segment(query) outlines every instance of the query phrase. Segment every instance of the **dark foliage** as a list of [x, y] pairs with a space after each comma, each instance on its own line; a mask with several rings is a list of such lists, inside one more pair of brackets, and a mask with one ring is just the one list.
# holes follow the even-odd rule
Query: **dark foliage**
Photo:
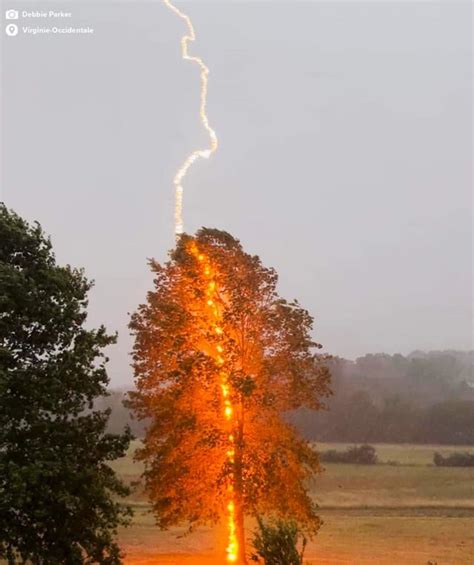
[[337, 463], [359, 464], [366, 465], [372, 465], [377, 463], [377, 458], [376, 449], [370, 445], [362, 445], [348, 448], [344, 451], [329, 450], [320, 453], [320, 461], [324, 462]]
[[85, 329], [87, 294], [91, 286], [81, 270], [57, 266], [49, 241], [38, 225], [31, 226], [1, 204], [0, 209], [0, 555], [11, 564], [27, 562], [42, 564], [120, 563], [120, 551], [113, 538], [118, 525], [126, 523], [129, 510], [115, 499], [129, 492], [107, 463], [124, 454], [130, 442], [129, 432], [115, 436], [105, 432], [110, 411], [91, 410], [94, 399], [105, 394], [108, 380], [103, 349], [116, 341], [103, 327], [93, 330]]
[[253, 544], [255, 552], [251, 557], [252, 560], [267, 565], [302, 565], [304, 552], [307, 541], [303, 533], [299, 530], [298, 525], [294, 522], [286, 522], [281, 520], [277, 520], [266, 523], [260, 518], [257, 518], [258, 530], [254, 533]]
[[451, 454], [447, 456], [442, 456], [440, 453], [436, 452], [434, 454], [433, 460], [436, 466], [453, 467], [474, 467], [474, 455], [467, 452], [458, 452]]

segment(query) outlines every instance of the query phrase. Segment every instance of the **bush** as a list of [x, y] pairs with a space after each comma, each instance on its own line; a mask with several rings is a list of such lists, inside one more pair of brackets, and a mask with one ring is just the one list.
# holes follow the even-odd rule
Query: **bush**
[[433, 460], [436, 466], [455, 467], [474, 467], [474, 455], [467, 452], [457, 452], [444, 457], [440, 453], [434, 452]]
[[370, 445], [362, 445], [348, 448], [343, 452], [334, 450], [330, 450], [320, 453], [320, 460], [324, 462], [339, 463], [348, 463], [355, 464], [372, 465], [377, 463], [377, 458], [376, 449]]
[[[307, 542], [306, 538], [294, 521], [287, 522], [280, 520], [275, 520], [266, 524], [258, 517], [258, 530], [254, 533], [253, 546], [256, 553], [252, 554], [251, 560], [268, 565], [302, 565], [304, 552]], [[301, 550], [297, 549], [301, 543]]]

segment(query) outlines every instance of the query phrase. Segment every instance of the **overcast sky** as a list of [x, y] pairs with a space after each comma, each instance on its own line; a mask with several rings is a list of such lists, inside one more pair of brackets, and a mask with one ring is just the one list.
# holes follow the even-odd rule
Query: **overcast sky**
[[[175, 3], [193, 17], [198, 40], [192, 48], [211, 68], [208, 108], [209, 120], [218, 133], [220, 148], [210, 161], [196, 163], [185, 182], [185, 230], [193, 232], [202, 225], [227, 230], [279, 272], [281, 295], [298, 299], [316, 318], [315, 335], [328, 352], [351, 358], [370, 352], [407, 353], [414, 349], [472, 348], [471, 127], [471, 2], [242, 2], [180, 2]], [[130, 384], [128, 317], [152, 286], [146, 257], [164, 260], [173, 242], [173, 177], [177, 167], [193, 148], [208, 143], [198, 119], [199, 83], [197, 67], [180, 59], [179, 42], [185, 25], [160, 2], [12, 2], [7, 7], [70, 10], [73, 18], [60, 24], [93, 26], [93, 36], [3, 36], [3, 200], [28, 220], [39, 220], [52, 238], [59, 262], [85, 267], [88, 276], [96, 281], [90, 304], [90, 324], [103, 323], [120, 334], [119, 344], [110, 350], [113, 385]], [[22, 25], [46, 25], [30, 19]]]

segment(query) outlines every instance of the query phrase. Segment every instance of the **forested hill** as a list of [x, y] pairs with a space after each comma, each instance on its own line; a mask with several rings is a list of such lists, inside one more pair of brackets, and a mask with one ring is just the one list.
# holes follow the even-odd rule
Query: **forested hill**
[[291, 415], [291, 420], [310, 439], [330, 441], [359, 442], [474, 444], [474, 377], [473, 370], [474, 352], [446, 351], [422, 352], [416, 351], [407, 356], [380, 354], [369, 354], [352, 361], [334, 359], [330, 364], [334, 396], [328, 401], [328, 411], [316, 413], [302, 410]]
[[352, 398], [355, 394], [359, 397], [369, 397], [373, 404], [380, 408], [388, 401], [394, 402], [396, 398], [403, 399], [415, 407], [425, 407], [448, 400], [474, 400], [474, 374], [473, 370], [474, 352], [443, 351], [426, 353], [416, 351], [405, 357], [399, 354], [391, 356], [386, 354], [369, 354], [352, 361], [336, 358], [331, 361], [332, 386], [335, 397], [333, 404]]
[[[361, 442], [474, 444], [474, 351], [434, 351], [429, 353], [415, 351], [408, 356], [380, 354], [369, 354], [352, 361], [335, 357], [330, 363], [334, 396], [327, 401], [327, 410], [318, 413], [302, 409], [288, 416], [291, 420], [308, 439], [323, 441]], [[115, 432], [129, 422], [135, 435], [139, 437], [143, 435], [144, 424], [130, 419], [130, 414], [122, 404], [127, 391], [114, 389], [109, 397], [101, 400], [101, 404], [112, 407], [111, 427]]]

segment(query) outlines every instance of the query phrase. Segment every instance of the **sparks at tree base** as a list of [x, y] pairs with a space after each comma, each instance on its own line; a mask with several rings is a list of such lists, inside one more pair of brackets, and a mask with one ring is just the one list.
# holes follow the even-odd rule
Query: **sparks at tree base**
[[317, 454], [285, 420], [284, 413], [302, 406], [318, 410], [329, 393], [329, 376], [324, 357], [318, 353], [319, 346], [311, 337], [313, 318], [295, 301], [289, 302], [277, 296], [277, 272], [263, 266], [259, 258], [245, 253], [238, 241], [226, 232], [204, 228], [194, 236], [182, 234], [168, 262], [163, 265], [151, 261], [155, 287], [132, 317], [130, 327], [135, 337], [133, 354], [136, 390], [131, 396], [131, 404], [137, 416], [149, 421], [143, 446], [136, 456], [145, 463], [145, 485], [158, 525], [163, 528], [186, 523], [191, 530], [200, 525], [224, 522], [228, 531], [223, 561], [246, 564], [245, 516], [275, 516], [294, 520], [311, 536], [318, 531], [320, 523], [316, 507], [307, 490], [308, 480], [320, 471]]

